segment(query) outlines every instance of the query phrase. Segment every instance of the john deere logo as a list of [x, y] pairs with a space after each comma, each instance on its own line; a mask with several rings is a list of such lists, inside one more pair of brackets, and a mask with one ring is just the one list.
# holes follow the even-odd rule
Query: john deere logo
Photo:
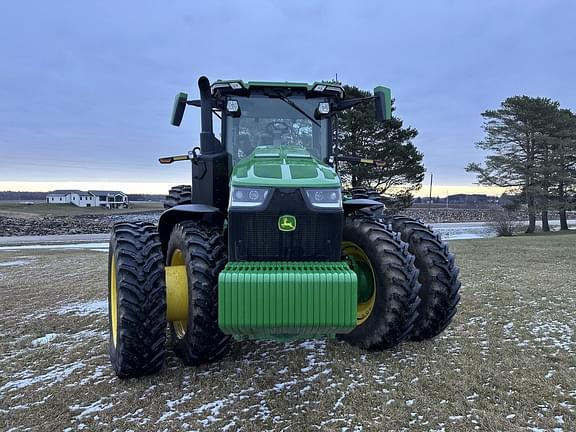
[[278, 227], [280, 231], [288, 232], [290, 231], [294, 231], [296, 228], [296, 219], [294, 216], [288, 215], [284, 215], [279, 218], [278, 223]]

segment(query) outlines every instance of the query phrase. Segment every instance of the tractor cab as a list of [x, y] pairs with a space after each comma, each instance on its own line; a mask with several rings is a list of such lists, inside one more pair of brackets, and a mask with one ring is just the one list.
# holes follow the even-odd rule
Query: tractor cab
[[[334, 145], [333, 114], [374, 98], [377, 119], [384, 121], [391, 118], [391, 96], [388, 87], [375, 87], [373, 97], [354, 99], [345, 99], [344, 89], [340, 85], [332, 83], [246, 82], [239, 80], [209, 82], [207, 78], [201, 76], [199, 80], [200, 100], [188, 100], [187, 93], [180, 93], [176, 96], [171, 123], [176, 126], [180, 126], [187, 104], [201, 108], [202, 129], [200, 135], [200, 145], [186, 156], [161, 158], [160, 163], [170, 163], [176, 160], [191, 159], [193, 164], [192, 186], [190, 191], [192, 203], [214, 206], [223, 213], [228, 213], [230, 189], [235, 183], [234, 169], [238, 165], [247, 166], [242, 162], [255, 155], [258, 162], [251, 173], [256, 173], [255, 178], [259, 178], [257, 186], [264, 186], [267, 177], [271, 180], [282, 178], [284, 187], [290, 187], [290, 179], [297, 180], [299, 176], [287, 176], [297, 171], [302, 174], [306, 171], [315, 178], [317, 173], [331, 171], [339, 187], [339, 181], [333, 168]], [[266, 170], [260, 162], [267, 155], [287, 155], [278, 163], [268, 163]], [[221, 141], [213, 134], [213, 117], [215, 113], [221, 121]], [[312, 170], [304, 159], [312, 159], [321, 171]], [[268, 177], [259, 175], [268, 171]], [[296, 165], [304, 165], [301, 171]]]
[[248, 156], [258, 147], [289, 147], [302, 149], [318, 160], [326, 160], [332, 152], [330, 111], [344, 95], [343, 89], [336, 85], [264, 82], [218, 81], [212, 85], [212, 92], [222, 109], [222, 139], [225, 149], [231, 155], [232, 165]]

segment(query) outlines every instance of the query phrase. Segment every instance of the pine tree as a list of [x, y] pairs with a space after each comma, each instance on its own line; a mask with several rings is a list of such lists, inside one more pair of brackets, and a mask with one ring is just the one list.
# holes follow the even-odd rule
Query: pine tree
[[566, 211], [576, 207], [576, 116], [569, 109], [561, 109], [558, 114], [556, 125], [556, 130], [552, 136], [550, 142], [550, 162], [553, 188], [552, 193], [555, 205], [559, 212], [561, 230], [568, 230]]
[[494, 185], [514, 190], [521, 193], [525, 200], [529, 217], [529, 225], [526, 232], [531, 233], [535, 231], [536, 212], [539, 208], [544, 210], [543, 215], [546, 225], [552, 172], [550, 165], [550, 138], [554, 131], [560, 104], [547, 98], [521, 96], [506, 98], [498, 110], [488, 110], [483, 113], [485, 137], [476, 146], [491, 153], [486, 157], [484, 166], [474, 163], [467, 165], [467, 171], [476, 173], [480, 184]]
[[[364, 103], [342, 112], [337, 115], [337, 134], [339, 145], [338, 154], [350, 156], [355, 156], [386, 161], [386, 166], [382, 168], [369, 165], [357, 164], [339, 163], [339, 172], [344, 182], [353, 188], [359, 187], [374, 188], [379, 192], [394, 197], [405, 206], [410, 205], [413, 192], [421, 187], [425, 170], [422, 162], [423, 156], [411, 142], [418, 134], [417, 130], [410, 127], [404, 128], [402, 120], [396, 117], [385, 123], [376, 122], [373, 103]], [[352, 86], [344, 86], [347, 98], [357, 98], [371, 96], [371, 93]]]

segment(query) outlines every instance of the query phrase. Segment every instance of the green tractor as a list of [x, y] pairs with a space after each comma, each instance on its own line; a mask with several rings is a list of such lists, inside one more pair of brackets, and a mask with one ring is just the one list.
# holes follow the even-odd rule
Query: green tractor
[[[407, 339], [420, 340], [431, 338], [443, 331], [453, 318], [459, 298], [458, 268], [447, 246], [430, 228], [415, 220], [387, 214], [382, 202], [361, 195], [344, 198], [336, 168], [339, 160], [360, 163], [386, 163], [337, 154], [333, 117], [338, 112], [373, 100], [378, 121], [391, 120], [391, 97], [389, 88], [376, 87], [372, 98], [346, 99], [342, 86], [331, 83], [245, 82], [239, 80], [210, 82], [205, 76], [198, 80], [200, 100], [189, 100], [186, 93], [177, 94], [171, 123], [179, 127], [187, 104], [201, 109], [200, 145], [185, 155], [160, 158], [162, 164], [186, 159], [192, 163], [192, 185], [172, 188], [157, 226], [146, 223], [118, 223], [112, 230], [109, 257], [109, 314], [111, 362], [118, 377], [135, 377], [153, 373], [163, 367], [168, 337], [175, 352], [186, 365], [199, 365], [223, 358], [233, 338], [291, 340], [324, 336], [337, 338], [366, 350], [385, 350]], [[213, 134], [213, 114], [221, 119], [221, 141]]]

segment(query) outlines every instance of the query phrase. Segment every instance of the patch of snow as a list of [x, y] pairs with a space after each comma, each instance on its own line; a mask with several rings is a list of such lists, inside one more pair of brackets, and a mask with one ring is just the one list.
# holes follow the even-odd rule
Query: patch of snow
[[93, 313], [107, 313], [108, 309], [108, 305], [106, 300], [97, 300], [92, 302], [80, 303], [68, 304], [61, 307], [55, 312], [59, 315], [72, 314], [78, 316], [85, 316], [89, 315]]
[[406, 406], [413, 406], [413, 405], [415, 401], [416, 400], [412, 399], [410, 400], [406, 400], [405, 402]]
[[236, 427], [236, 423], [235, 421], [231, 421], [231, 422], [224, 426], [221, 430], [224, 432], [228, 431], [229, 429], [234, 428], [235, 425]]
[[41, 382], [48, 382], [49, 387], [58, 382], [62, 381], [72, 374], [76, 370], [84, 368], [85, 364], [81, 362], [76, 362], [68, 365], [59, 365], [51, 367], [52, 370], [45, 374], [22, 379], [8, 382], [1, 387], [0, 388], [0, 392], [7, 390], [10, 391], [26, 387]]
[[201, 414], [206, 411], [208, 411], [211, 413], [204, 419], [199, 421], [205, 428], [210, 424], [221, 419], [217, 418], [220, 413], [221, 408], [225, 406], [226, 402], [225, 400], [218, 400], [205, 404], [200, 407], [195, 409], [194, 412], [196, 414]]
[[83, 385], [87, 384], [91, 381], [94, 381], [100, 378], [105, 376], [104, 371], [107, 371], [111, 368], [107, 365], [98, 365], [94, 371], [91, 375], [87, 376], [80, 381], [79, 380], [78, 385]]
[[301, 342], [298, 346], [307, 350], [311, 350], [315, 351], [317, 350], [325, 347], [325, 341], [323, 340], [308, 340]]
[[516, 415], [514, 414], [509, 414], [508, 416], [507, 414], [505, 418], [508, 419], [512, 419], [516, 417]]
[[79, 419], [85, 416], [109, 409], [113, 407], [113, 403], [103, 403], [103, 398], [86, 406], [75, 405], [69, 406], [69, 409], [73, 411], [77, 411], [81, 410], [81, 413], [75, 417]]
[[572, 340], [573, 330], [568, 324], [555, 320], [551, 320], [551, 321], [540, 323], [532, 328], [532, 333], [536, 336], [535, 340], [538, 342], [543, 343], [546, 347], [563, 349], [570, 352], [573, 344]]
[[54, 333], [49, 333], [42, 337], [35, 339], [30, 343], [34, 346], [36, 346], [43, 345], [49, 343], [57, 337], [59, 336], [58, 334]]
[[278, 383], [274, 385], [274, 390], [277, 392], [283, 391], [284, 389], [288, 389], [297, 383], [297, 380], [293, 380], [285, 382], [281, 383]]

